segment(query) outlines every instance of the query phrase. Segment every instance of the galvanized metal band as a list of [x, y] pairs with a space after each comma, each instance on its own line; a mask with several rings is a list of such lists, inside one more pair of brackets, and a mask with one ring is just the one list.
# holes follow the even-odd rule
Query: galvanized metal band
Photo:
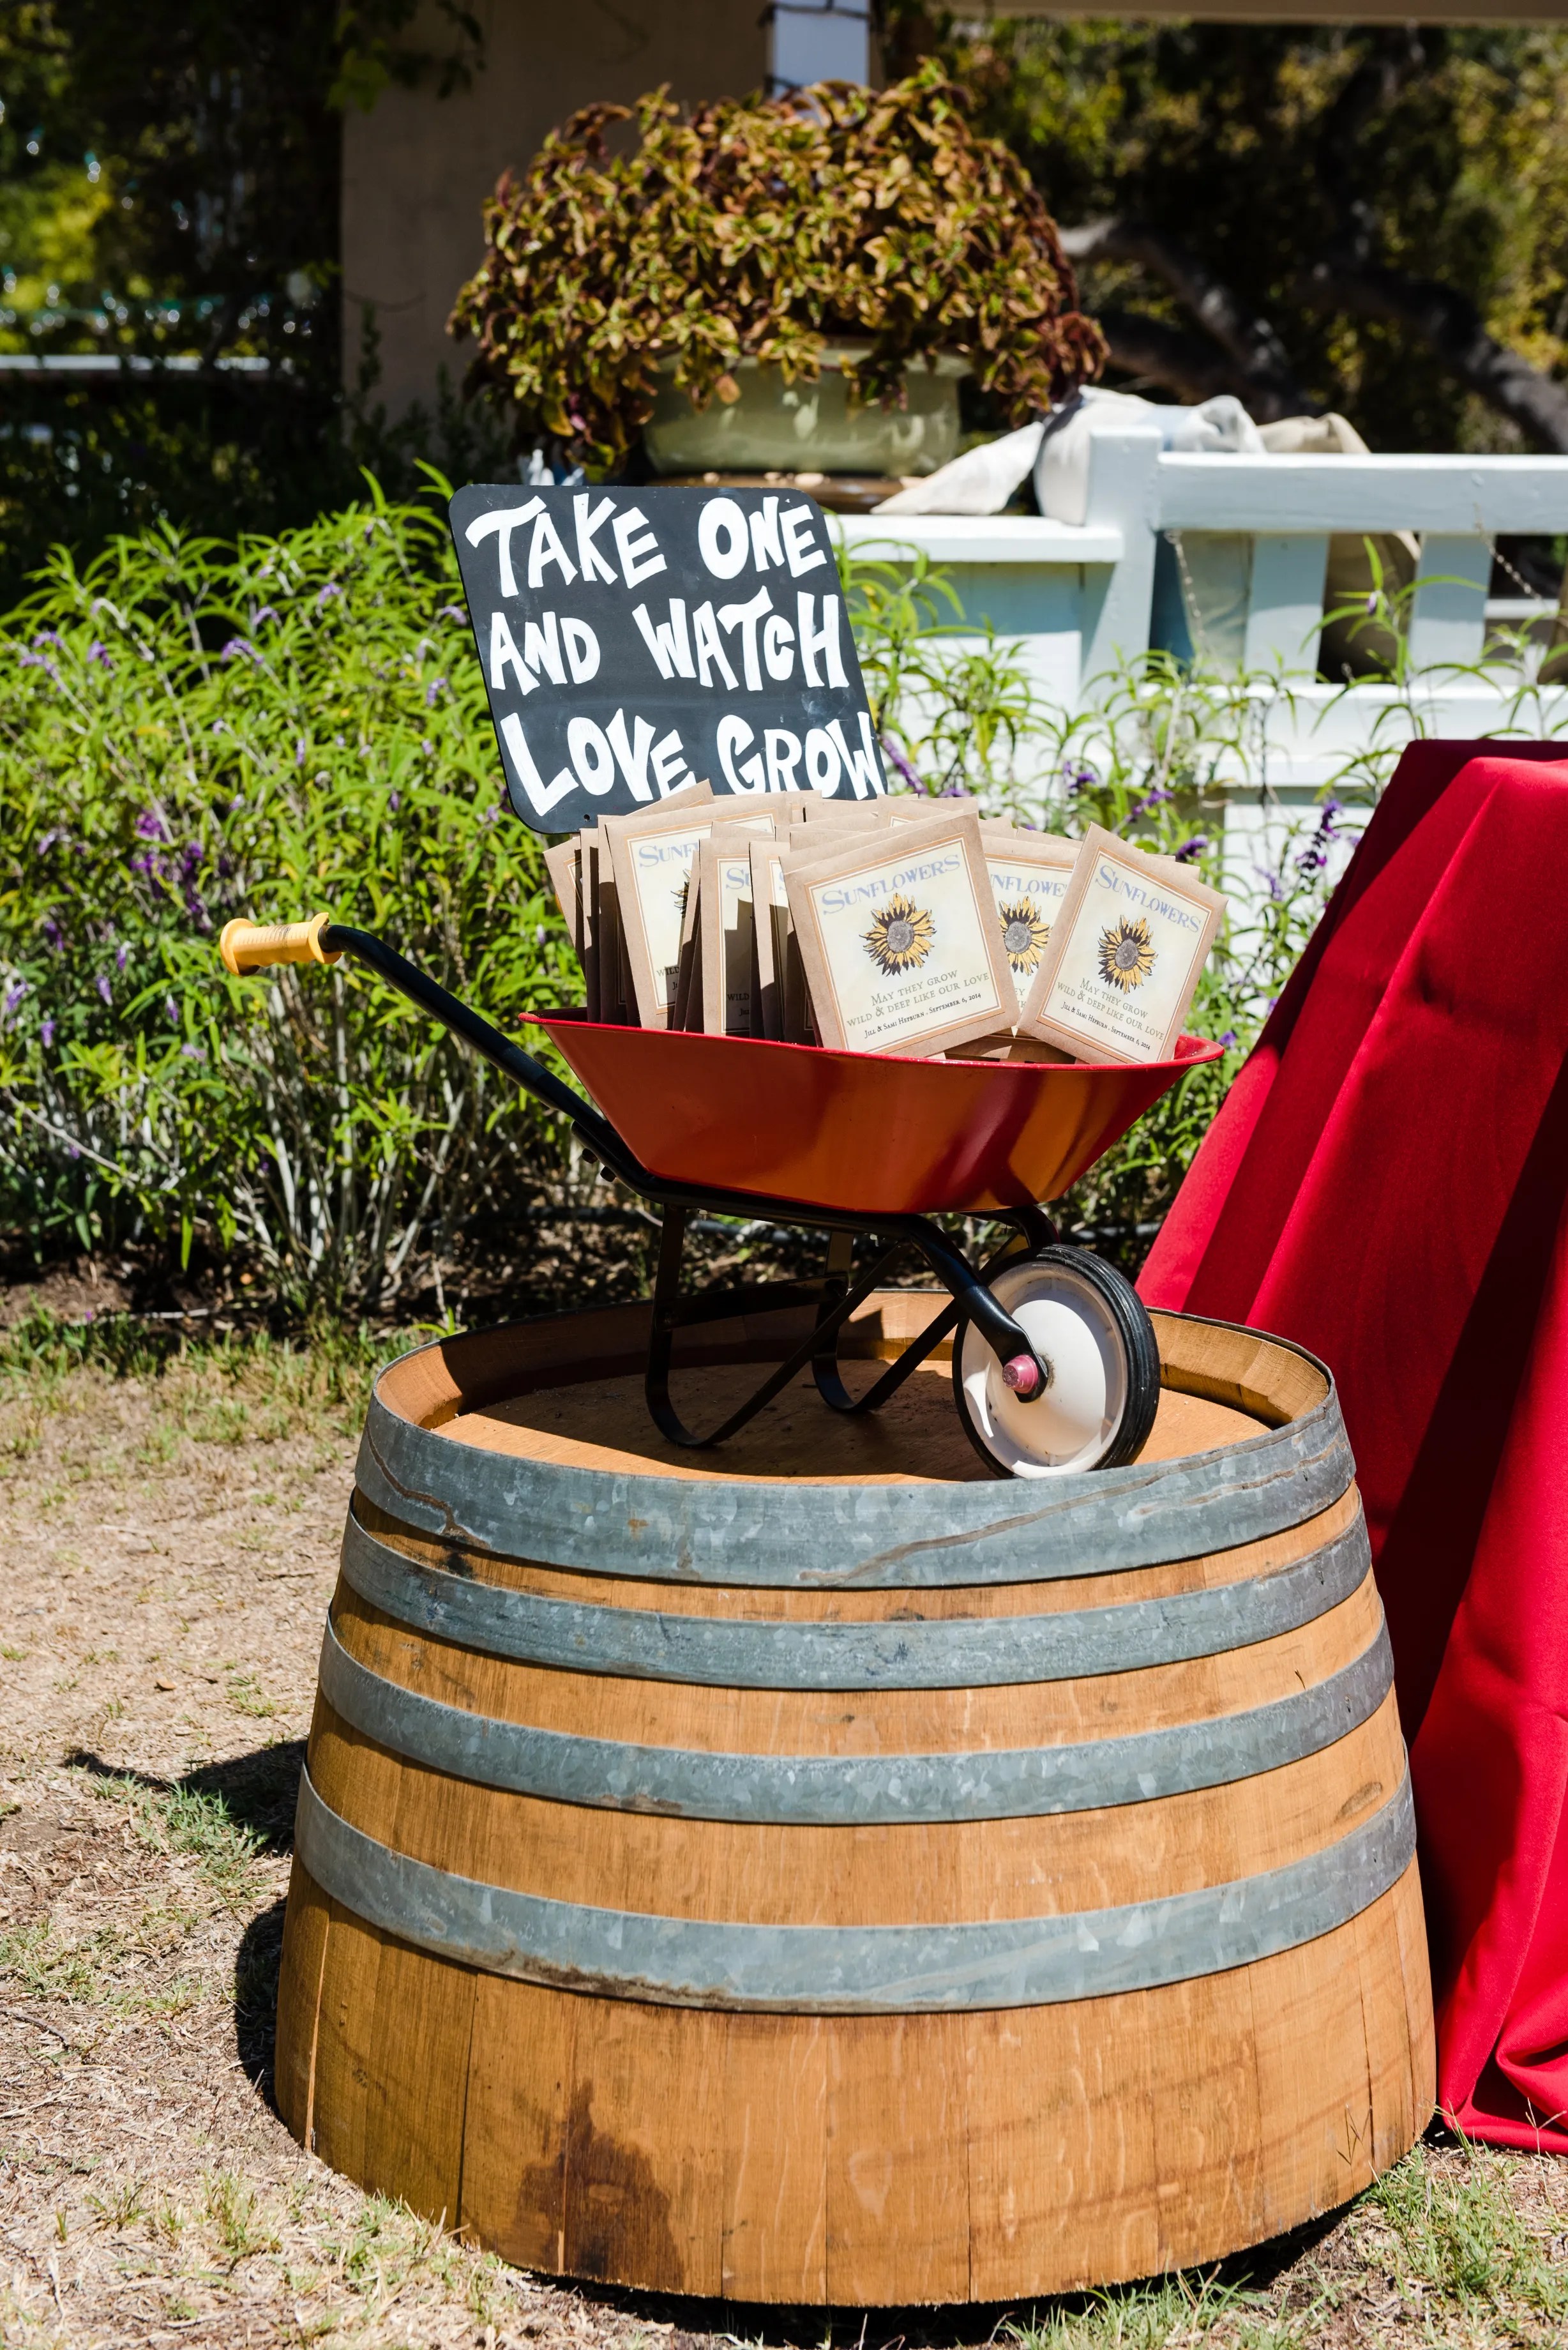
[[1035, 1816], [1135, 1804], [1254, 1777], [1318, 1752], [1368, 1720], [1392, 1687], [1392, 1659], [1384, 1626], [1363, 1653], [1336, 1673], [1271, 1703], [1239, 1712], [1122, 1736], [1020, 1749], [836, 1756], [710, 1752], [625, 1742], [545, 1730], [450, 1706], [378, 1675], [347, 1652], [328, 1620], [320, 1659], [320, 1693], [348, 1725], [407, 1759], [462, 1781], [563, 1804], [756, 1825], [855, 1825], [956, 1822]]
[[400, 1416], [383, 1400], [379, 1381], [368, 1412], [356, 1475], [367, 1499], [411, 1528], [452, 1544], [591, 1573], [663, 1580], [805, 1588], [934, 1586], [1050, 1580], [1160, 1564], [1255, 1541], [1304, 1522], [1336, 1501], [1353, 1481], [1353, 1461], [1332, 1381], [1323, 1401], [1297, 1419], [1235, 1444], [1180, 1459], [1040, 1481], [860, 1484], [788, 1481], [785, 1509], [778, 1482], [765, 1479], [694, 1478], [576, 1466], [467, 1444]]
[[325, 1804], [302, 1773], [295, 1847], [301, 1865], [322, 1890], [364, 1921], [434, 1955], [493, 1973], [572, 1991], [688, 2007], [825, 2013], [892, 2013], [1000, 2009], [1128, 1993], [1234, 1969], [1301, 1946], [1346, 1924], [1398, 1883], [1415, 1853], [1415, 1824], [1407, 1772], [1391, 1800], [1360, 1826], [1309, 1856], [1270, 1872], [1197, 1890], [1095, 1911], [950, 1926], [776, 1926], [681, 1919], [554, 1900], [456, 1876], [395, 1851], [351, 1825]]
[[411, 1560], [365, 1529], [350, 1508], [341, 1550], [344, 1581], [369, 1604], [412, 1627], [485, 1654], [582, 1672], [722, 1687], [836, 1690], [992, 1687], [1082, 1678], [1199, 1659], [1256, 1644], [1302, 1627], [1350, 1596], [1370, 1570], [1369, 1544], [1362, 1513], [1337, 1538], [1285, 1568], [1229, 1585], [1113, 1607], [1029, 1617], [836, 1623], [711, 1617], [598, 1606], [515, 1590]]

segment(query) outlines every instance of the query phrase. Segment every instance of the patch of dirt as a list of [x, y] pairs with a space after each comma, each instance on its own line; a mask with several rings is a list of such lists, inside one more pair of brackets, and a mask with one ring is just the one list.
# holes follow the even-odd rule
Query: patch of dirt
[[1554, 2303], [1568, 2220], [1568, 2184], [1553, 2162], [1428, 2147], [1349, 2214], [1214, 2272], [1033, 2312], [810, 2313], [745, 2311], [576, 2290], [517, 2272], [337, 2178], [290, 2139], [270, 2101], [273, 2012], [293, 1805], [362, 1406], [362, 1382], [329, 1378], [307, 1357], [263, 1347], [244, 1357], [194, 1352], [142, 1378], [0, 1361], [0, 2334], [5, 2345], [299, 2345], [313, 2341], [691, 2350], [721, 2337], [803, 2345], [980, 2344], [1013, 2326], [1025, 2350], [1113, 2345], [1552, 2342], [1568, 2336], [1568, 2305]]
[[34, 1314], [46, 1313], [61, 1321], [77, 1322], [127, 1310], [132, 1304], [136, 1286], [129, 1271], [112, 1271], [85, 1258], [74, 1263], [58, 1265], [0, 1289], [0, 1331], [16, 1327]]

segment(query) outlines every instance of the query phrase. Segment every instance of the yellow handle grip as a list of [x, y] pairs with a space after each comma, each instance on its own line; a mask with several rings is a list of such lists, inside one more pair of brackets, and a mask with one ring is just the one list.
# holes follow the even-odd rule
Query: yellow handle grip
[[332, 918], [323, 911], [305, 921], [283, 924], [257, 924], [239, 917], [226, 923], [220, 936], [219, 950], [223, 962], [231, 973], [240, 977], [267, 966], [289, 963], [336, 963], [341, 955], [323, 950], [320, 935]]

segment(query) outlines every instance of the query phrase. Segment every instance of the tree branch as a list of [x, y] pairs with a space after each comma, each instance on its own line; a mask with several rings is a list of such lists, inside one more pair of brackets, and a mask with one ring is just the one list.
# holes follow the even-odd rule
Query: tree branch
[[1119, 369], [1166, 387], [1194, 405], [1227, 391], [1246, 399], [1238, 370], [1210, 341], [1146, 315], [1116, 311], [1097, 312], [1097, 321], [1106, 338], [1111, 361]]
[[1441, 364], [1516, 425], [1535, 446], [1557, 453], [1568, 453], [1568, 388], [1538, 369], [1488, 332], [1473, 303], [1457, 288], [1434, 281], [1419, 280], [1375, 265], [1324, 258], [1304, 273], [1296, 288], [1300, 299], [1316, 308], [1397, 325], [1425, 340]]
[[1233, 361], [1221, 389], [1236, 390], [1257, 420], [1265, 423], [1287, 415], [1315, 411], [1316, 407], [1302, 388], [1283, 344], [1267, 318], [1249, 313], [1231, 289], [1181, 242], [1142, 221], [1110, 218], [1061, 233], [1064, 249], [1075, 263], [1102, 260], [1131, 263], [1164, 282]]

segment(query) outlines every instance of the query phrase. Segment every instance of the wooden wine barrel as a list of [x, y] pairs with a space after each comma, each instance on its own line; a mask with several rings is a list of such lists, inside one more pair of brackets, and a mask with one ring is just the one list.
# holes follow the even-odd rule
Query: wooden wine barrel
[[[337, 2168], [533, 2269], [670, 2291], [800, 2304], [1009, 2300], [1215, 2258], [1345, 2201], [1412, 2145], [1434, 2103], [1431, 2010], [1406, 1760], [1353, 1466], [1329, 1375], [1300, 1350], [1247, 1330], [1161, 1314], [1161, 1416], [1143, 1459], [1121, 1471], [1027, 1483], [987, 1479], [957, 1423], [946, 1368], [918, 1374], [877, 1421], [844, 1421], [797, 1386], [721, 1453], [674, 1453], [646, 1419], [639, 1381], [646, 1305], [555, 1318], [425, 1347], [381, 1374], [367, 1420], [301, 1796], [280, 1991], [277, 2092], [289, 2127]], [[682, 1337], [677, 1399], [713, 1413], [804, 1330], [797, 1307]], [[851, 1385], [938, 1307], [927, 1295], [881, 1293], [855, 1324]]]

